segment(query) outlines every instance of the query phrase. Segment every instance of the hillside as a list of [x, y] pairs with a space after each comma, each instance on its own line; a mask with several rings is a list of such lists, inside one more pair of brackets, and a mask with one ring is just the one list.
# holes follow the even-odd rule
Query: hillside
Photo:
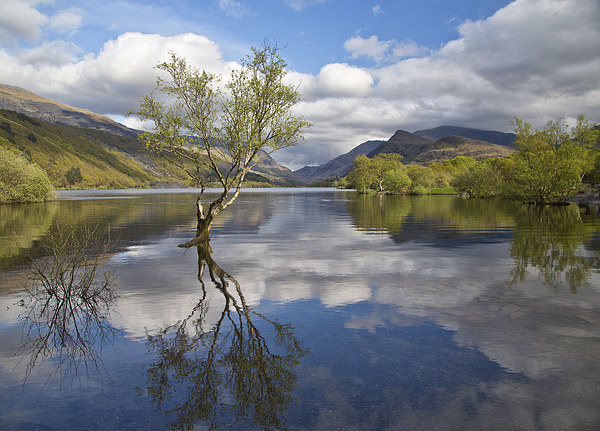
[[79, 187], [88, 188], [103, 188], [147, 187], [159, 182], [182, 182], [185, 178], [184, 174], [170, 167], [153, 155], [149, 155], [137, 138], [117, 135], [102, 130], [88, 129], [45, 122], [14, 111], [0, 110], [0, 145], [19, 149], [46, 171], [55, 187], [64, 187], [68, 185], [65, 175], [70, 168], [80, 168], [83, 178]]
[[373, 158], [379, 154], [396, 153], [403, 156], [402, 163], [407, 164], [412, 163], [415, 157], [432, 147], [432, 142], [426, 139], [403, 130], [397, 130], [389, 140], [384, 142], [370, 153], [368, 155], [369, 158]]
[[512, 154], [514, 150], [506, 146], [492, 143], [480, 140], [466, 138], [461, 136], [448, 136], [438, 140], [427, 150], [414, 157], [412, 161], [415, 164], [420, 164], [427, 165], [440, 162], [454, 158], [458, 156], [466, 156], [471, 157], [477, 160], [481, 160], [489, 158], [506, 157]]
[[[18, 87], [0, 84], [0, 145], [17, 148], [27, 154], [47, 172], [56, 187], [66, 187], [65, 172], [71, 168], [80, 168], [84, 178], [79, 187], [94, 188], [148, 187], [159, 184], [187, 184], [187, 175], [155, 155], [149, 153], [137, 138], [139, 131], [128, 128], [104, 116], [45, 98]], [[295, 183], [293, 172], [267, 156], [264, 161], [252, 170], [248, 180], [281, 185]]]
[[19, 87], [0, 84], [0, 109], [13, 111], [25, 114], [31, 117], [51, 123], [107, 131], [124, 136], [137, 136], [138, 132], [120, 124], [102, 115], [94, 113], [88, 110], [76, 108], [50, 99], [45, 98]]
[[495, 131], [482, 130], [455, 126], [440, 126], [435, 128], [416, 131], [414, 134], [434, 142], [442, 138], [449, 136], [459, 136], [505, 146], [513, 147], [516, 135], [513, 133], [507, 133]]
[[345, 176], [350, 172], [354, 159], [358, 156], [368, 154], [384, 142], [382, 141], [368, 141], [359, 145], [347, 153], [341, 155], [320, 166], [306, 166], [293, 172], [299, 182], [306, 184], [311, 184], [328, 178]]

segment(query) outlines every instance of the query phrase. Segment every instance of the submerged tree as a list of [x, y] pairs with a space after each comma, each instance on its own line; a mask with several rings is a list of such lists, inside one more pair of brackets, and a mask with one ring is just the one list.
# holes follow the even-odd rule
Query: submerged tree
[[[168, 79], [158, 78], [157, 89], [167, 101], [158, 98], [152, 93], [142, 99], [139, 111], [130, 113], [144, 120], [150, 120], [155, 125], [143, 134], [142, 138], [150, 149], [163, 155], [170, 161], [186, 171], [202, 190], [196, 202], [198, 223], [195, 239], [184, 245], [190, 247], [208, 240], [214, 217], [232, 204], [239, 194], [245, 178], [249, 171], [274, 151], [295, 145], [303, 139], [302, 128], [311, 126], [303, 117], [293, 115], [292, 109], [301, 98], [296, 87], [284, 83], [287, 65], [280, 56], [278, 46], [266, 43], [262, 49], [251, 48], [252, 53], [243, 60], [240, 68], [231, 71], [231, 77], [222, 90], [219, 86], [219, 77], [188, 65], [185, 60], [172, 53], [170, 61], [159, 64], [157, 68], [167, 73]], [[223, 191], [205, 210], [202, 204], [202, 196], [209, 177], [219, 183]]]
[[[291, 325], [272, 320], [254, 311], [248, 306], [239, 282], [220, 267], [212, 258], [210, 247], [206, 244], [198, 247], [198, 279], [202, 288], [202, 295], [187, 317], [153, 335], [148, 335], [148, 350], [157, 355], [148, 370], [148, 382], [147, 391], [158, 409], [171, 418], [170, 428], [180, 430], [192, 430], [198, 422], [208, 423], [211, 429], [219, 428], [227, 422], [252, 423], [267, 429], [281, 429], [285, 427], [285, 414], [293, 402], [293, 392], [296, 386], [296, 376], [293, 370], [307, 352], [296, 337]], [[207, 323], [207, 314], [209, 310], [205, 270], [208, 267], [208, 277], [223, 297], [223, 307], [215, 323]]]
[[44, 359], [54, 359], [57, 364], [57, 371], [63, 378], [69, 374], [73, 377], [80, 377], [78, 372], [83, 371], [88, 379], [93, 373], [101, 377], [101, 361], [98, 351], [103, 343], [111, 341], [115, 331], [108, 321], [109, 312], [117, 298], [114, 290], [115, 278], [112, 272], [102, 267], [101, 262], [106, 256], [108, 244], [99, 238], [98, 230], [89, 228], [66, 228], [58, 224], [54, 231], [47, 238], [46, 252], [48, 256], [31, 262], [28, 267], [24, 288], [26, 295], [19, 304], [26, 309], [19, 317], [24, 323], [24, 343], [21, 347], [20, 352], [29, 356], [25, 376], [25, 381], [37, 363]]

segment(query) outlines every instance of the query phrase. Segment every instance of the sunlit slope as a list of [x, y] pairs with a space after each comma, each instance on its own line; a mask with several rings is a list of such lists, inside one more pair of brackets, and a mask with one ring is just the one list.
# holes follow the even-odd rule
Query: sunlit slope
[[146, 187], [158, 182], [180, 182], [185, 180], [184, 174], [167, 165], [163, 161], [147, 152], [140, 141], [135, 137], [123, 136], [105, 131], [55, 124], [36, 119], [23, 114], [0, 109], [0, 145], [22, 151], [47, 172], [55, 187], [65, 187], [69, 185], [66, 179], [66, 172], [72, 168], [80, 168], [83, 180], [75, 186], [83, 188], [103, 188]]

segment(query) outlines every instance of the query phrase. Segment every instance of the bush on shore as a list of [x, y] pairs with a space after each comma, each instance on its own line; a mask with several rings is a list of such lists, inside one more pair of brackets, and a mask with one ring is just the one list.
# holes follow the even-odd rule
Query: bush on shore
[[34, 163], [30, 163], [25, 157], [5, 148], [0, 148], [0, 203], [18, 203], [41, 202], [47, 201], [54, 198], [54, 190], [50, 181], [44, 170]]

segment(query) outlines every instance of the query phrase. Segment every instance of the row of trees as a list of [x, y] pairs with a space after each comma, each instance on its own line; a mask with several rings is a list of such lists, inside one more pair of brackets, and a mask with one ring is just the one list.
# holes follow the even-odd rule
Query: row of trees
[[454, 190], [476, 198], [496, 196], [515, 198], [524, 202], [541, 204], [546, 203], [563, 202], [576, 191], [583, 180], [592, 183], [600, 181], [600, 129], [580, 115], [575, 126], [570, 130], [564, 120], [550, 121], [543, 130], [537, 130], [527, 123], [515, 118], [516, 144], [517, 151], [508, 158], [498, 158], [479, 161], [469, 157], [460, 156], [448, 161], [427, 166], [404, 166], [399, 154], [381, 154], [371, 159], [363, 155], [356, 158], [351, 173], [339, 184], [356, 188], [361, 194], [371, 190], [394, 194], [426, 194], [436, 189], [452, 186]]

